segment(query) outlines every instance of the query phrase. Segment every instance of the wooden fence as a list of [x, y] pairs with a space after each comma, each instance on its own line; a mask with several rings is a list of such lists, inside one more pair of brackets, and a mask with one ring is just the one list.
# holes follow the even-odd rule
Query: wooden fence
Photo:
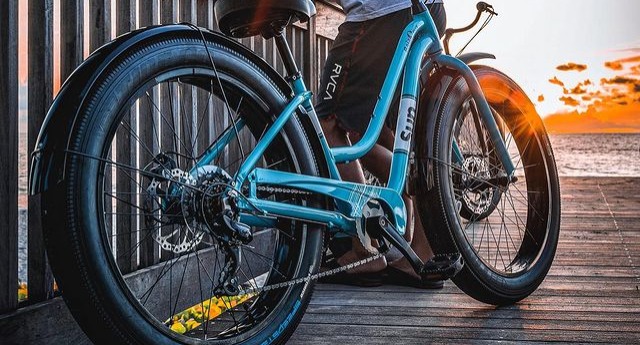
[[[28, 198], [28, 224], [27, 228], [28, 246], [28, 300], [19, 303], [17, 294], [18, 278], [18, 263], [19, 219], [18, 158], [32, 151], [42, 122], [55, 94], [54, 76], [59, 75], [62, 81], [82, 62], [86, 55], [118, 35], [146, 26], [179, 22], [190, 22], [202, 27], [217, 29], [212, 8], [215, 0], [59, 0], [28, 0], [28, 78], [27, 145], [19, 153], [18, 63], [19, 59], [18, 42], [19, 34], [18, 21], [26, 19], [18, 14], [19, 0], [1, 0], [0, 5], [0, 50], [2, 54], [0, 65], [0, 169], [0, 314], [11, 312], [25, 306], [45, 301], [54, 297], [53, 280], [45, 253], [41, 230], [39, 200], [37, 196]], [[312, 91], [316, 92], [318, 76], [342, 15], [336, 6], [324, 1], [317, 1], [318, 15], [308, 23], [287, 28], [287, 35], [296, 59]], [[283, 74], [284, 68], [278, 56], [273, 40], [266, 41], [258, 36], [240, 40]], [[54, 52], [54, 42], [59, 42], [59, 57]], [[59, 23], [59, 35], [54, 29], [54, 23]]]

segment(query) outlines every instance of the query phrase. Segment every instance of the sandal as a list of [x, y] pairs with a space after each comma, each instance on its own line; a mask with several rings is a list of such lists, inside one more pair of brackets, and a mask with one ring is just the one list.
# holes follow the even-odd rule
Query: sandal
[[395, 268], [391, 266], [387, 266], [383, 272], [383, 282], [390, 285], [405, 286], [421, 289], [442, 289], [444, 285], [444, 280], [440, 280], [432, 281], [424, 279], [419, 278], [409, 274], [401, 270]]

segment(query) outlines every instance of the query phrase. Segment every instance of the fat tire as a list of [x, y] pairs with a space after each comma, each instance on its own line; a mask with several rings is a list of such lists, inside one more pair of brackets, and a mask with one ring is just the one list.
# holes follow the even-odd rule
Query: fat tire
[[[486, 78], [500, 81], [494, 87], [507, 88], [508, 96], [505, 102], [522, 102], [521, 106], [536, 115], [529, 114], [531, 127], [538, 139], [540, 154], [544, 159], [548, 176], [549, 192], [548, 235], [539, 259], [524, 273], [514, 277], [499, 274], [487, 267], [477, 256], [466, 240], [457, 220], [458, 214], [449, 176], [449, 166], [440, 162], [449, 162], [451, 149], [450, 144], [456, 114], [462, 103], [471, 94], [462, 76], [453, 74], [453, 78], [437, 111], [432, 147], [433, 151], [428, 153], [433, 159], [422, 161], [422, 170], [432, 172], [432, 183], [419, 183], [421, 194], [426, 196], [427, 202], [418, 203], [418, 207], [426, 234], [435, 253], [440, 254], [460, 252], [465, 262], [464, 269], [451, 280], [468, 295], [484, 303], [495, 305], [508, 305], [520, 301], [534, 292], [544, 279], [552, 264], [555, 254], [560, 230], [560, 195], [558, 178], [552, 149], [542, 121], [537, 114], [532, 103], [519, 86], [511, 79], [499, 71], [487, 66], [473, 66], [474, 72], [481, 83]], [[495, 108], [503, 104], [497, 104], [489, 99], [490, 105]]]
[[[150, 323], [129, 301], [114, 277], [113, 266], [98, 227], [96, 198], [99, 189], [96, 185], [99, 164], [78, 154], [68, 154], [65, 166], [66, 178], [42, 194], [42, 212], [44, 233], [49, 257], [58, 284], [62, 290], [64, 299], [76, 320], [92, 341], [97, 344], [183, 344]], [[125, 52], [106, 70], [86, 96], [87, 101], [80, 110], [69, 139], [69, 151], [92, 155], [100, 155], [105, 146], [114, 119], [99, 112], [107, 97], [116, 98], [121, 105], [129, 94], [142, 81], [165, 69], [176, 68], [183, 64], [193, 66], [211, 67], [210, 59], [196, 30], [191, 34], [183, 33], [148, 41]], [[257, 58], [247, 51], [239, 51], [236, 45], [217, 40], [205, 42], [219, 70], [227, 77], [235, 79], [249, 88], [268, 106], [272, 118], [260, 119], [269, 124], [285, 105], [292, 90], [283, 89], [276, 71], [262, 69], [254, 62]], [[284, 307], [275, 314], [272, 324], [266, 325], [250, 338], [222, 340], [206, 343], [227, 344], [284, 343], [292, 334], [302, 317], [313, 292], [313, 283], [295, 287]], [[301, 174], [320, 175], [325, 169], [317, 163], [317, 147], [304, 130], [312, 128], [307, 117], [295, 115], [282, 131], [294, 152]], [[308, 225], [302, 262], [300, 272], [314, 274], [319, 267], [323, 247], [324, 229], [316, 225]]]

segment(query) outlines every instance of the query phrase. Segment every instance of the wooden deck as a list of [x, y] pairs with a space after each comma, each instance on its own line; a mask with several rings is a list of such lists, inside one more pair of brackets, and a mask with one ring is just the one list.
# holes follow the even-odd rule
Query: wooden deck
[[[563, 178], [562, 183], [563, 209], [562, 236], [554, 266], [549, 275], [537, 292], [517, 305], [498, 309], [475, 301], [461, 292], [449, 281], [441, 291], [425, 291], [393, 286], [366, 289], [334, 285], [319, 285], [302, 323], [291, 340], [290, 344], [391, 344], [396, 345], [438, 343], [506, 344], [547, 343], [613, 343], [640, 344], [640, 178]], [[60, 297], [45, 302], [21, 309], [11, 314], [0, 317], [0, 344], [91, 344], [75, 323]]]
[[477, 302], [464, 294], [449, 281], [441, 291], [428, 291], [392, 286], [376, 288], [357, 288], [335, 285], [319, 285], [305, 317], [290, 343], [295, 344], [383, 344], [472, 343], [476, 344], [557, 342], [562, 343], [640, 343], [640, 178], [565, 178], [561, 180], [562, 189], [563, 215], [561, 239], [554, 264], [546, 280], [533, 295], [514, 306], [497, 308]]

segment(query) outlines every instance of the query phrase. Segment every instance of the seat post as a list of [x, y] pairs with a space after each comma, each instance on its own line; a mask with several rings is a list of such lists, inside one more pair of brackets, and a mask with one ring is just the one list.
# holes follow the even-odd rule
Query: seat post
[[298, 68], [292, 53], [283, 31], [280, 31], [274, 35], [274, 38], [279, 54], [283, 61], [287, 75], [286, 77], [295, 79], [300, 76], [300, 72]]

